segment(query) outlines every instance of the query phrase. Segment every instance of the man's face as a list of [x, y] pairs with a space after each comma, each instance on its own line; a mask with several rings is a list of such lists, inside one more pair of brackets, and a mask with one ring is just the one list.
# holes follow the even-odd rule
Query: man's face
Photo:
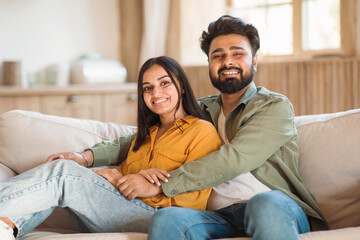
[[252, 82], [257, 63], [257, 55], [252, 56], [251, 47], [250, 43], [247, 37], [237, 34], [220, 35], [213, 39], [210, 45], [209, 52], [209, 67], [211, 82], [220, 92], [230, 94], [238, 92], [248, 86]]

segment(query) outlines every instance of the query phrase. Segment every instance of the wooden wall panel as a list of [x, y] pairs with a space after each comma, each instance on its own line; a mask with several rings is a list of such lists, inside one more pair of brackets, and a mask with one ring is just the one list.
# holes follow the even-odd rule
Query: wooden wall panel
[[[338, 112], [360, 107], [360, 58], [330, 58], [326, 59], [319, 59], [303, 61], [279, 62], [267, 62], [259, 63], [257, 72], [255, 75], [255, 80], [256, 85], [265, 87], [273, 91], [278, 92], [287, 96], [293, 104], [296, 115], [316, 114]], [[208, 75], [208, 66], [192, 66], [184, 68], [187, 74], [193, 87], [196, 97], [200, 97], [217, 93], [217, 90], [212, 87]]]
[[198, 98], [210, 95], [214, 95], [219, 93], [217, 89], [213, 86], [209, 78], [209, 74], [208, 67], [206, 66], [187, 66], [189, 67], [184, 67], [184, 70], [187, 75], [189, 79], [189, 81], [194, 91], [195, 97]]

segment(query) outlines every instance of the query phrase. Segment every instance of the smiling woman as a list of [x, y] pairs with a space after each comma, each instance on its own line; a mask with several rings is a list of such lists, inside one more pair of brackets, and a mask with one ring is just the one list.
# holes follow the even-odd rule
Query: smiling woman
[[173, 124], [176, 119], [190, 114], [202, 119], [207, 119], [207, 118], [203, 111], [199, 108], [188, 80], [187, 76], [181, 67], [174, 59], [163, 56], [164, 57], [153, 58], [144, 63], [144, 64], [140, 70], [138, 81], [138, 96], [140, 96], [138, 103], [138, 134], [134, 149], [137, 150], [138, 148], [145, 139], [147, 135], [147, 129], [151, 126], [158, 124], [164, 130]]
[[159, 65], [153, 65], [144, 73], [142, 87], [143, 85], [143, 92], [144, 101], [147, 107], [153, 112], [159, 115], [161, 124], [159, 128], [163, 131], [165, 131], [171, 127], [174, 120], [185, 116], [182, 104], [179, 100], [179, 81], [175, 78], [175, 85], [172, 81], [170, 77], [167, 73], [164, 68]]

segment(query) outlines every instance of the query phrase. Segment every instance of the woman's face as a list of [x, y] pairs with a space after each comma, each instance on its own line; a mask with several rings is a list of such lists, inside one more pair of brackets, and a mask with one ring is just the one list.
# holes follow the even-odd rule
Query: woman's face
[[[162, 121], [168, 118], [174, 120], [174, 113], [177, 104], [179, 100], [179, 96], [175, 86], [167, 72], [159, 64], [155, 64], [144, 72], [142, 82], [143, 96], [145, 103], [149, 109], [160, 116], [160, 120]], [[183, 111], [182, 105], [181, 103], [176, 115], [176, 118], [182, 117]], [[177, 79], [174, 80], [179, 87], [179, 83]]]

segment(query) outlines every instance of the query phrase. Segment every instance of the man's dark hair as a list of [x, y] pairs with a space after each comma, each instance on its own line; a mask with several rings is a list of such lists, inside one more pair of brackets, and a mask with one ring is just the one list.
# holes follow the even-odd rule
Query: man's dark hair
[[[138, 113], [137, 117], [138, 127], [137, 138], [133, 147], [133, 151], [137, 151], [145, 140], [149, 133], [149, 129], [160, 122], [160, 116], [149, 109], [145, 103], [143, 95], [143, 88], [142, 84], [143, 78], [145, 71], [155, 65], [159, 65], [166, 71], [175, 87], [177, 91], [179, 98], [174, 115], [175, 120], [175, 113], [179, 109], [181, 101], [184, 110], [186, 114], [194, 116], [205, 120], [209, 120], [206, 114], [202, 110], [198, 104], [195, 97], [186, 74], [183, 69], [177, 61], [172, 58], [165, 56], [162, 56], [148, 59], [142, 66], [139, 73], [138, 80], [138, 107], [137, 111]], [[176, 83], [175, 79], [178, 79], [179, 84]]]
[[252, 55], [254, 56], [260, 47], [260, 41], [257, 29], [253, 25], [245, 23], [244, 21], [239, 18], [236, 18], [228, 15], [224, 15], [217, 20], [209, 24], [208, 28], [208, 32], [203, 31], [201, 39], [200, 39], [202, 51], [209, 57], [209, 48], [211, 43], [213, 39], [221, 35], [238, 34], [246, 37], [249, 39], [252, 50]]

